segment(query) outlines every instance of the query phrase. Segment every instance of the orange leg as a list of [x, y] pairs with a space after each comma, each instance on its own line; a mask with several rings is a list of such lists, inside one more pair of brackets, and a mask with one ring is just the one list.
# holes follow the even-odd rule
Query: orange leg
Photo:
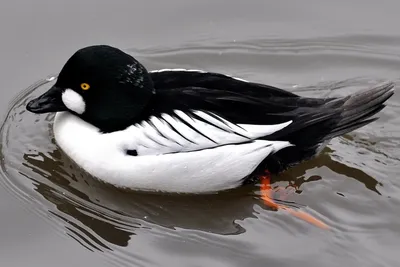
[[261, 179], [261, 196], [264, 202], [264, 204], [276, 210], [279, 208], [279, 205], [273, 201], [273, 197], [272, 194], [273, 192], [271, 188], [270, 180], [270, 176], [267, 172], [266, 175], [260, 177]]
[[269, 206], [275, 210], [282, 209], [299, 218], [317, 226], [323, 229], [329, 229], [329, 226], [324, 223], [323, 222], [304, 212], [303, 211], [295, 210], [287, 206], [280, 204], [275, 203], [272, 196], [273, 192], [271, 188], [270, 179], [270, 175], [267, 171], [266, 174], [260, 177], [261, 181], [261, 197], [263, 200], [265, 205]]

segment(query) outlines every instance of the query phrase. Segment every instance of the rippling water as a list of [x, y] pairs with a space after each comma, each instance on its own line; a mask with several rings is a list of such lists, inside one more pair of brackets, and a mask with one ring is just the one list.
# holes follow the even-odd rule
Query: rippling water
[[[189, 196], [169, 194], [155, 194], [123, 191], [97, 181], [78, 168], [55, 144], [52, 131], [52, 122], [54, 115], [35, 115], [24, 110], [27, 102], [53, 85], [51, 79], [43, 79], [22, 92], [14, 101], [1, 131], [2, 143], [2, 165], [4, 176], [3, 185], [17, 197], [29, 205], [52, 230], [74, 240], [85, 249], [98, 253], [110, 261], [124, 265], [130, 263], [142, 264], [159, 263], [174, 253], [188, 260], [201, 257], [202, 264], [230, 263], [236, 265], [255, 263], [286, 264], [290, 262], [308, 262], [308, 257], [314, 257], [315, 266], [329, 259], [345, 254], [367, 264], [374, 261], [382, 262], [382, 254], [375, 249], [385, 247], [386, 253], [390, 253], [390, 243], [398, 243], [397, 239], [400, 228], [396, 175], [399, 170], [400, 154], [398, 148], [400, 137], [397, 114], [400, 110], [398, 102], [392, 100], [382, 113], [379, 121], [341, 138], [334, 139], [321, 156], [274, 178], [274, 185], [287, 187], [285, 198], [291, 204], [307, 211], [332, 226], [332, 230], [326, 231], [319, 229], [282, 212], [274, 212], [263, 206], [260, 199], [257, 185], [249, 185], [235, 190], [211, 195]], [[226, 43], [220, 46], [144, 51], [131, 51], [147, 65], [156, 67], [171, 66], [170, 62], [181, 66], [197, 57], [203, 60], [208, 56], [220, 55], [232, 61], [230, 65], [240, 61], [240, 66], [250, 66], [245, 60], [253, 60], [253, 66], [258, 66], [251, 57], [256, 57], [262, 62], [275, 57], [281, 52], [287, 56], [302, 50], [311, 57], [324, 52], [321, 44], [330, 44], [330, 49], [339, 51], [346, 49], [364, 50], [366, 46], [337, 45], [329, 40], [314, 41], [274, 41], [254, 42], [258, 45], [243, 43], [226, 48]], [[307, 86], [279, 85], [300, 94], [317, 96], [342, 95], [364, 88], [379, 81], [375, 79], [360, 78], [338, 81], [327, 81]], [[147, 246], [139, 246], [143, 239], [147, 240]], [[323, 260], [317, 257], [322, 253], [326, 256]], [[153, 251], [157, 256], [151, 257], [149, 251]], [[145, 249], [145, 257], [140, 249]], [[286, 58], [295, 62], [293, 57]]]
[[[27, 102], [42, 93], [53, 84], [54, 80], [34, 78], [18, 71], [18, 76], [4, 75], [3, 81], [14, 78], [2, 91], [16, 95], [11, 101], [0, 132], [1, 170], [0, 189], [8, 193], [0, 195], [0, 257], [16, 263], [22, 261], [61, 266], [79, 265], [114, 266], [309, 266], [399, 266], [400, 227], [400, 95], [397, 91], [379, 115], [379, 120], [345, 136], [332, 140], [320, 156], [273, 178], [274, 187], [287, 187], [278, 191], [274, 197], [311, 214], [331, 226], [330, 230], [323, 230], [298, 219], [283, 211], [273, 211], [263, 205], [257, 184], [217, 194], [195, 195], [155, 194], [120, 190], [98, 181], [83, 171], [55, 145], [52, 129], [53, 115], [35, 115], [24, 110]], [[221, 72], [246, 79], [282, 87], [299, 94], [318, 97], [346, 95], [384, 80], [398, 81], [400, 74], [400, 36], [397, 32], [395, 1], [390, 7], [355, 0], [348, 4], [309, 0], [300, 6], [295, 3], [271, 4], [262, 10], [260, 0], [246, 6], [232, 2], [233, 14], [226, 15], [222, 4], [184, 4], [177, 0], [160, 11], [153, 10], [154, 22], [150, 22], [146, 31], [153, 31], [160, 35], [161, 41], [149, 33], [143, 34], [138, 23], [129, 26], [143, 38], [127, 39], [119, 47], [136, 57], [150, 70], [164, 68], [187, 68]], [[120, 10], [111, 17], [121, 19], [117, 31], [92, 14], [106, 16], [108, 7], [103, 0], [96, 6], [81, 6], [87, 13], [76, 13], [77, 4], [54, 8], [39, 0], [41, 9], [31, 7], [9, 14], [23, 14], [30, 19], [35, 14], [50, 16], [51, 9], [56, 23], [64, 14], [76, 14], [77, 18], [61, 26], [61, 30], [75, 29], [86, 42], [120, 43], [116, 33], [128, 26], [121, 21], [129, 14], [129, 9]], [[18, 69], [27, 66], [41, 78], [50, 73], [56, 73], [75, 48], [65, 45], [69, 41], [80, 47], [82, 39], [70, 41], [62, 32], [47, 33], [44, 43], [57, 36], [63, 40], [59, 47], [30, 63], [14, 64], [12, 60], [0, 63], [0, 67]], [[61, 50], [65, 56], [50, 67], [47, 63], [55, 54]], [[134, 20], [139, 23], [146, 19], [137, 6]], [[182, 28], [176, 11], [188, 18], [186, 28]], [[169, 19], [173, 27], [159, 24], [158, 16]], [[171, 32], [155, 30], [160, 27], [167, 27]], [[363, 6], [362, 17], [352, 7], [358, 10]], [[40, 39], [32, 38], [28, 41], [34, 44]], [[19, 38], [26, 39], [38, 30]], [[28, 8], [33, 8], [36, 13], [29, 14]], [[298, 9], [289, 12], [287, 6]], [[43, 64], [43, 69], [37, 68], [36, 64]], [[22, 266], [11, 262], [9, 266]], [[284, 19], [278, 14], [288, 14]]]

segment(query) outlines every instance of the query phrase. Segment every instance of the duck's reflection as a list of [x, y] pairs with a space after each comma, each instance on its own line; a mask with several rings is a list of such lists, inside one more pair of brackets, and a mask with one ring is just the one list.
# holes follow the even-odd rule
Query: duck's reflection
[[307, 170], [314, 168], [326, 167], [335, 173], [354, 179], [361, 183], [365, 185], [365, 187], [374, 192], [381, 195], [376, 186], [381, 185], [377, 180], [360, 169], [354, 168], [333, 159], [331, 153], [334, 151], [327, 147], [319, 156], [313, 159], [304, 162], [296, 167], [292, 168], [281, 174], [278, 178], [279, 181], [286, 181], [291, 184], [296, 188], [300, 188], [304, 183], [319, 180], [323, 178], [316, 176], [308, 177], [306, 180], [306, 174]]
[[[217, 194], [199, 195], [155, 194], [120, 190], [97, 181], [78, 168], [71, 160], [56, 149], [47, 155], [40, 153], [24, 155], [25, 165], [39, 176], [29, 178], [36, 182], [36, 191], [49, 201], [54, 204], [61, 213], [49, 211], [69, 224], [69, 235], [88, 249], [110, 249], [108, 243], [120, 246], [127, 246], [136, 229], [154, 224], [165, 227], [203, 230], [220, 234], [239, 234], [245, 230], [236, 222], [249, 217], [254, 217], [254, 204], [260, 205], [260, 201], [253, 193], [258, 191], [257, 187], [250, 185], [234, 190]], [[317, 158], [306, 162], [279, 175], [273, 177], [274, 182], [286, 182], [296, 188], [301, 192], [301, 187], [306, 183], [318, 180], [322, 177], [314, 176], [306, 177], [306, 171], [312, 168], [326, 166], [335, 172], [357, 180], [374, 192], [379, 193], [376, 187], [378, 183], [375, 179], [362, 171], [333, 160], [329, 154], [329, 148]]]
[[[54, 204], [60, 213], [49, 210], [49, 212], [63, 220], [68, 224], [69, 235], [85, 247], [91, 250], [96, 249], [101, 250], [110, 248], [105, 241], [122, 246], [127, 246], [130, 237], [133, 233], [119, 228], [106, 220], [98, 211], [90, 210], [90, 205], [95, 205], [86, 193], [71, 185], [79, 182], [75, 175], [69, 175], [60, 163], [62, 161], [56, 161], [53, 159], [61, 157], [57, 150], [52, 152], [47, 156], [41, 153], [36, 154], [25, 154], [24, 158], [27, 162], [23, 164], [29, 168], [40, 176], [38, 177], [27, 177], [35, 181], [36, 186], [35, 190], [47, 200]], [[103, 242], [89, 231], [92, 231], [104, 240]], [[82, 223], [85, 227], [83, 227], [76, 222]], [[48, 180], [46, 181], [40, 178], [42, 177]], [[97, 216], [91, 216], [94, 212]]]
[[[220, 234], [239, 234], [245, 230], [235, 222], [253, 216], [253, 204], [255, 200], [252, 186], [218, 194], [200, 195], [155, 194], [121, 190], [97, 181], [76, 167], [72, 161], [57, 150], [47, 154], [40, 153], [24, 154], [25, 165], [38, 175], [33, 175], [29, 178], [35, 181], [35, 190], [54, 205], [60, 213], [51, 212], [70, 225], [71, 236], [86, 247], [92, 249], [109, 249], [106, 242], [120, 246], [127, 246], [130, 239], [136, 229], [152, 223], [163, 227], [192, 229], [203, 230]], [[84, 224], [81, 227], [78, 223]], [[89, 232], [93, 231], [95, 235]]]

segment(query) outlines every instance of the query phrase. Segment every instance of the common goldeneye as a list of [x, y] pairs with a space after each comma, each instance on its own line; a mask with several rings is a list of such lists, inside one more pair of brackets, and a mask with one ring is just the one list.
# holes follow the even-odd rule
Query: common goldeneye
[[34, 113], [57, 112], [54, 122], [54, 133], [56, 142], [67, 155], [86, 171], [101, 180], [119, 187], [143, 190], [195, 193], [213, 192], [238, 187], [250, 178], [266, 169], [272, 173], [278, 173], [293, 165], [317, 155], [329, 140], [363, 126], [375, 120], [372, 116], [384, 108], [384, 102], [394, 94], [394, 84], [390, 82], [379, 84], [368, 90], [340, 98], [307, 98], [272, 86], [247, 81], [221, 74], [195, 70], [169, 69], [148, 72], [144, 66], [134, 58], [119, 49], [104, 45], [96, 45], [80, 49], [70, 57], [63, 67], [54, 86], [42, 95], [28, 103], [27, 109]]

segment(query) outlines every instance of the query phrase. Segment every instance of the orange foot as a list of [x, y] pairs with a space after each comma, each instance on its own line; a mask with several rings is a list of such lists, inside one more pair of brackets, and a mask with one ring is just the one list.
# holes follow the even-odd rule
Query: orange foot
[[270, 175], [267, 171], [266, 174], [260, 177], [261, 183], [261, 196], [265, 204], [270, 207], [276, 210], [280, 209], [284, 210], [297, 217], [308, 222], [317, 226], [323, 229], [329, 229], [329, 226], [321, 221], [306, 213], [302, 211], [295, 210], [287, 206], [280, 204], [275, 203], [272, 196], [272, 192], [270, 181]]

